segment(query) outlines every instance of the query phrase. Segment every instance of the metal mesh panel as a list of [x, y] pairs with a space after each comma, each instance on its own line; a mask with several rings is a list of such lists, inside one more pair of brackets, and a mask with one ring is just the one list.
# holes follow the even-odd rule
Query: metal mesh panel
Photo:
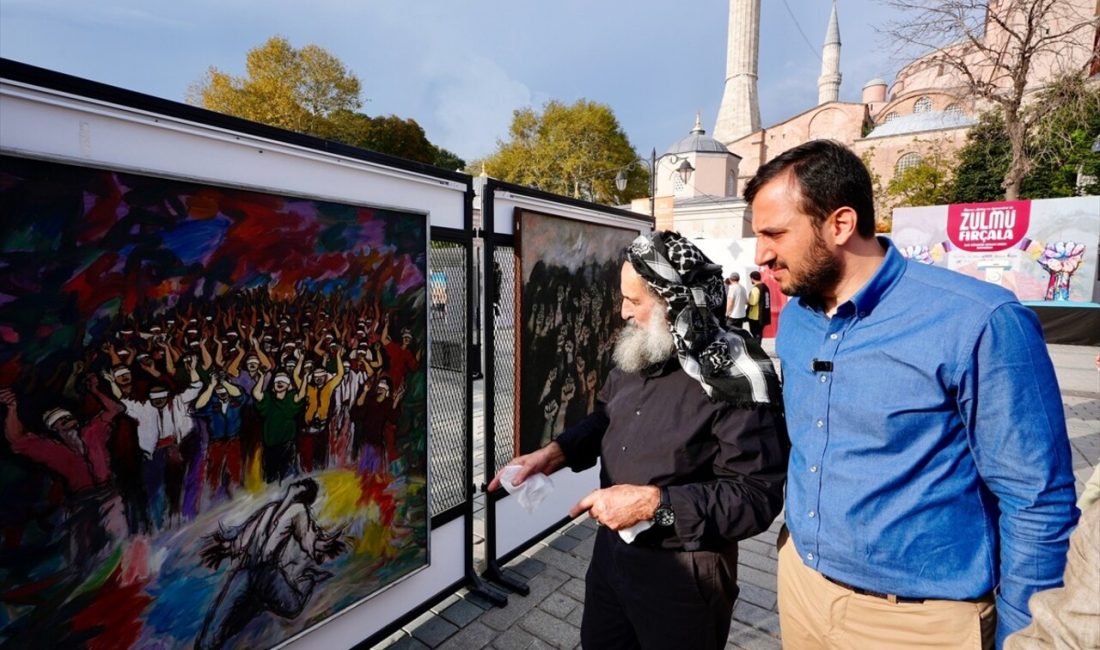
[[469, 405], [466, 400], [467, 326], [467, 244], [432, 241], [429, 259], [429, 294], [431, 339], [430, 368], [431, 392], [430, 398], [431, 436], [429, 455], [431, 482], [429, 493], [429, 512], [433, 516], [462, 504], [465, 498], [466, 440], [466, 416]]
[[494, 366], [494, 434], [495, 438], [494, 457], [497, 469], [504, 467], [515, 454], [514, 434], [515, 358], [515, 278], [514, 251], [512, 247], [500, 246], [494, 250], [494, 268], [486, 274], [486, 281], [500, 282], [496, 292], [498, 302], [487, 310], [494, 318], [494, 346], [492, 362]]

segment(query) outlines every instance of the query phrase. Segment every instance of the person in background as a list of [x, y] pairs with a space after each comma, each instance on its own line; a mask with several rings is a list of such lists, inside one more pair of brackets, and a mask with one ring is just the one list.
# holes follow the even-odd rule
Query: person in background
[[726, 316], [725, 324], [727, 329], [742, 329], [746, 318], [747, 310], [747, 293], [744, 287], [739, 283], [740, 277], [735, 271], [726, 280], [727, 287]]
[[769, 288], [763, 281], [759, 271], [752, 271], [749, 276], [753, 286], [748, 295], [747, 302], [748, 306], [747, 315], [750, 331], [757, 342], [762, 341], [764, 328], [771, 322], [771, 301]]

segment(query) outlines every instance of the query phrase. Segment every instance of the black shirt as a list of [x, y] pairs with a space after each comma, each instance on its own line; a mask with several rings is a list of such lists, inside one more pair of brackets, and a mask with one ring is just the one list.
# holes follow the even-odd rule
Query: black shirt
[[601, 487], [622, 484], [667, 486], [676, 520], [672, 527], [655, 526], [640, 535], [635, 543], [685, 550], [720, 550], [765, 530], [782, 509], [789, 443], [781, 411], [767, 408], [737, 409], [724, 402], [712, 402], [699, 383], [684, 372], [675, 357], [663, 365], [638, 374], [613, 369], [598, 397], [595, 412], [557, 437], [569, 467], [577, 472], [588, 468], [601, 458]]

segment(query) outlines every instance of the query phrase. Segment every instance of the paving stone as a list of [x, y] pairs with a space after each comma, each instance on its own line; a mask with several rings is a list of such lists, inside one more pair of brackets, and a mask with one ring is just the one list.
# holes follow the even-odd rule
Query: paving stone
[[568, 623], [575, 626], [579, 629], [582, 625], [584, 608], [582, 603], [582, 605], [573, 610], [565, 619]]
[[525, 650], [536, 640], [533, 636], [520, 628], [516, 627], [507, 630], [500, 634], [496, 638], [492, 643], [492, 647], [498, 650]]
[[531, 558], [524, 558], [523, 560], [506, 568], [513, 570], [525, 578], [532, 578], [542, 572], [546, 565], [541, 561]]
[[739, 554], [748, 551], [773, 558], [778, 557], [774, 545], [770, 545], [763, 541], [758, 539], [753, 538], [739, 542]]
[[458, 631], [458, 627], [446, 620], [437, 616], [433, 616], [410, 631], [412, 636], [429, 647], [434, 648]]
[[523, 618], [520, 622], [520, 626], [541, 640], [556, 648], [573, 648], [580, 640], [580, 629], [564, 621], [554, 617], [540, 610], [536, 609]]
[[476, 619], [483, 613], [483, 609], [465, 600], [459, 599], [440, 612], [441, 616], [460, 628], [467, 626]]
[[754, 628], [742, 624], [733, 620], [726, 645], [726, 649], [747, 650], [782, 650], [782, 644], [780, 640]]
[[553, 616], [562, 619], [566, 618], [571, 612], [578, 608], [579, 603], [563, 593], [557, 592], [549, 594], [539, 605], [539, 608]]
[[595, 528], [578, 525], [574, 525], [565, 531], [565, 534], [574, 538], [583, 540], [592, 537], [596, 532]]
[[777, 569], [777, 560], [750, 551], [747, 551], [739, 553], [738, 565], [747, 566], [769, 573], [775, 573]]
[[536, 607], [540, 602], [567, 581], [568, 576], [560, 571], [552, 567], [548, 567], [545, 571], [531, 580], [529, 584], [530, 592], [528, 596], [510, 595], [508, 606], [487, 611], [479, 619], [483, 624], [498, 630], [506, 630]]
[[498, 634], [496, 631], [478, 622], [474, 622], [457, 633], [439, 646], [439, 650], [469, 650], [489, 647]]
[[779, 635], [779, 621], [777, 613], [769, 609], [765, 609], [744, 601], [738, 601], [735, 605], [733, 613], [733, 618], [737, 621], [765, 631], [775, 635]]
[[766, 609], [775, 610], [777, 603], [777, 596], [776, 592], [770, 590], [747, 582], [738, 582], [739, 592], [738, 600], [742, 600]]
[[777, 578], [775, 574], [762, 571], [742, 565], [738, 567], [738, 582], [747, 582], [775, 591], [777, 587]]
[[427, 650], [431, 647], [412, 637], [406, 636], [396, 641], [393, 645], [388, 646], [387, 650]]
[[549, 545], [553, 548], [567, 553], [573, 550], [581, 541], [580, 539], [566, 535], [560, 535], [551, 540]]
[[585, 596], [585, 581], [577, 578], [571, 578], [561, 587], [560, 591], [583, 603]]
[[583, 578], [587, 571], [589, 561], [568, 553], [564, 553], [556, 549], [548, 547], [543, 547], [535, 555], [536, 559], [540, 560], [551, 566], [555, 567], [574, 577]]
[[593, 552], [595, 540], [594, 535], [582, 541], [573, 549], [572, 554], [583, 559], [587, 562], [591, 560]]

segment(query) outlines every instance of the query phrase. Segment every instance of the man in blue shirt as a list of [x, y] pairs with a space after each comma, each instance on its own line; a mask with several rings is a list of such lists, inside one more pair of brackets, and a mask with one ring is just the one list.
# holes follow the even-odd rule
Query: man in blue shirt
[[789, 535], [780, 535], [779, 606], [784, 645], [796, 648], [992, 647], [1029, 622], [1029, 595], [1060, 584], [1069, 535], [1077, 519], [1070, 453], [1058, 386], [1036, 317], [1005, 289], [939, 268], [906, 261], [888, 240], [875, 238], [871, 178], [857, 155], [833, 141], [813, 141], [788, 151], [763, 166], [745, 188], [757, 241], [756, 263], [770, 267], [784, 294], [798, 297], [785, 307], [777, 340], [791, 449], [785, 514]]

